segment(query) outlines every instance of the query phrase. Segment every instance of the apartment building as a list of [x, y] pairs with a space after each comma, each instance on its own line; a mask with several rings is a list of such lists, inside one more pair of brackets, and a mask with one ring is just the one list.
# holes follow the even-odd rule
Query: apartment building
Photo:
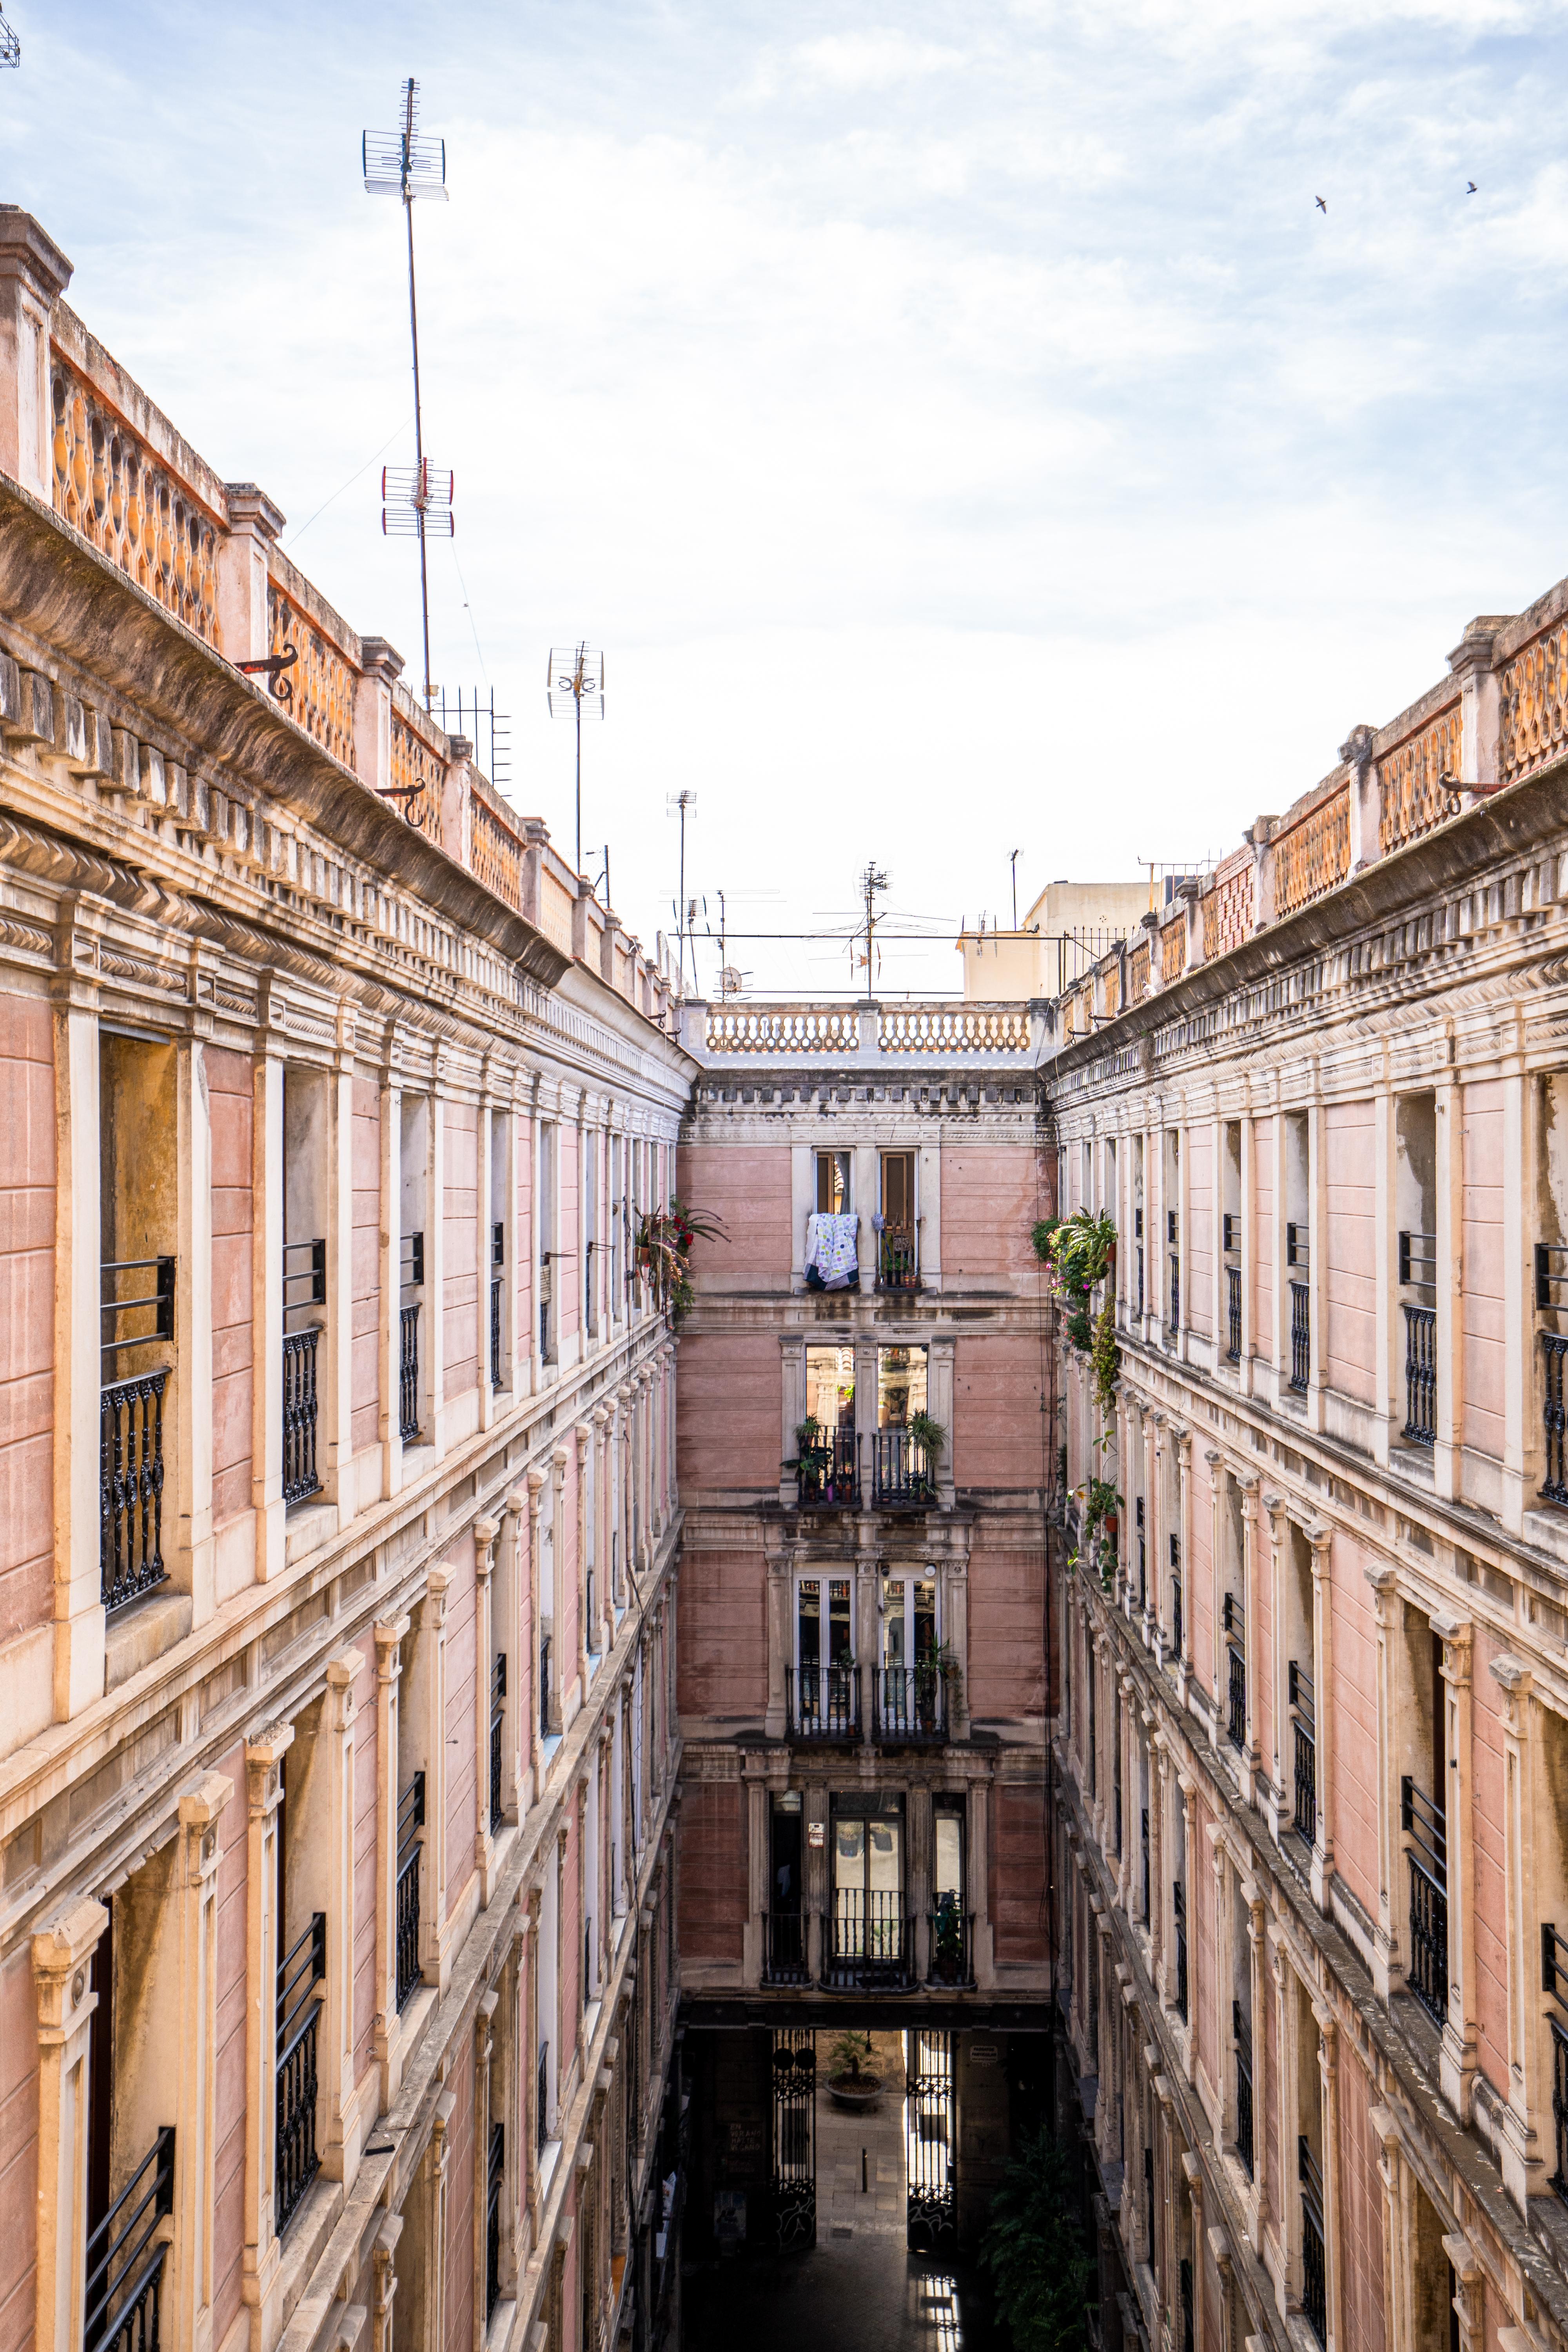
[[1052, 1207], [1053, 1169], [1042, 1148], [1035, 1066], [1043, 1042], [1042, 1006], [851, 1004], [685, 1007], [685, 1044], [699, 1069], [678, 1155], [680, 1199], [727, 1229], [693, 1254], [694, 1304], [681, 1331], [679, 1452], [683, 1515], [677, 1682], [682, 1729], [680, 1928], [685, 2065], [694, 2125], [686, 2240], [692, 2257], [810, 2242], [836, 2036], [875, 2032], [909, 2245], [937, 2256], [974, 2237], [1017, 2132], [1046, 2103], [1051, 1990], [1045, 1770], [1051, 1661], [1044, 1552], [1053, 1390], [1047, 1301], [1030, 1229]]
[[1245, 2345], [1515, 2352], [1568, 2342], [1568, 1478], [1563, 1468], [1568, 1194], [1563, 1156], [1568, 583], [1522, 614], [1472, 621], [1439, 683], [1385, 727], [1355, 729], [1330, 776], [1142, 925], [1056, 1003], [1045, 1070], [1064, 1205], [1113, 1221], [1116, 1256], [1105, 1287], [1121, 1357], [1109, 1411], [1079, 1356], [1063, 1350], [1067, 1508], [1058, 1752], [1068, 2024], [1099, 2181], [1103, 2340], [1237, 2352]]
[[674, 1808], [677, 1771], [673, 1339], [632, 1263], [643, 1213], [667, 1198], [693, 1067], [675, 1036], [667, 978], [406, 691], [391, 646], [352, 630], [279, 549], [282, 517], [259, 488], [220, 480], [63, 302], [70, 267], [34, 219], [0, 208], [0, 1051], [5, 1367], [0, 1400], [0, 2345], [7, 2352], [464, 2352], [659, 2345], [679, 2327], [679, 2221], [659, 2185], [679, 2173]]

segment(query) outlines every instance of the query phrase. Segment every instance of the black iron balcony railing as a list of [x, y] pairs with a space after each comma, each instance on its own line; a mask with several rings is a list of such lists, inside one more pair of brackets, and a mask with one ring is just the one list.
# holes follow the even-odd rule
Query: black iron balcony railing
[[1288, 1696], [1292, 1714], [1294, 1762], [1293, 1767], [1294, 1805], [1292, 1827], [1310, 1843], [1315, 1842], [1317, 1814], [1315, 1758], [1315, 1696], [1312, 1679], [1293, 1659], [1288, 1664]]
[[1222, 1253], [1227, 1256], [1239, 1251], [1240, 1219], [1238, 1214], [1227, 1212], [1222, 1213]]
[[1188, 2016], [1188, 1953], [1184, 1888], [1181, 1881], [1173, 1884], [1173, 1909], [1175, 1953], [1175, 2003], [1178, 2013], [1185, 2022]]
[[[121, 1351], [174, 1339], [175, 1260], [171, 1254], [140, 1260], [103, 1262], [100, 1268], [100, 1356], [109, 1360]], [[128, 1297], [116, 1297], [117, 1276], [142, 1274], [153, 1275], [153, 1288], [144, 1295]], [[121, 1316], [152, 1310], [153, 1328], [122, 1336], [118, 1328]], [[102, 1297], [104, 1287], [110, 1295]]]
[[490, 2126], [487, 2171], [485, 2305], [485, 2320], [487, 2327], [496, 2310], [500, 2292], [501, 2212], [504, 2179], [504, 2125], [498, 2120]]
[[1543, 1421], [1545, 1474], [1540, 1491], [1543, 1499], [1568, 1505], [1568, 1397], [1565, 1393], [1565, 1368], [1568, 1364], [1568, 1338], [1543, 1333], [1544, 1375]]
[[1149, 1808], [1143, 1806], [1141, 1816], [1142, 1919], [1146, 1926], [1151, 1920], [1151, 1849]]
[[857, 1665], [822, 1666], [809, 1664], [787, 1672], [790, 1734], [795, 1738], [830, 1740], [858, 1739], [860, 1735], [860, 1671]]
[[763, 1943], [763, 1981], [772, 1985], [804, 1985], [809, 1982], [808, 1945], [808, 1919], [803, 1912], [764, 1912], [762, 1916]]
[[160, 2129], [149, 2152], [105, 2216], [87, 2238], [82, 2352], [159, 2352], [163, 2278], [169, 2244], [160, 2226], [172, 2214], [175, 2129], [170, 2125]]
[[1179, 2263], [1179, 2289], [1182, 2317], [1182, 2352], [1194, 2352], [1194, 2270], [1190, 2257], [1182, 2257]]
[[495, 1657], [490, 1682], [489, 1746], [489, 1824], [492, 1834], [500, 1831], [504, 1818], [502, 1780], [503, 1733], [507, 1679], [507, 1661], [505, 1653], [499, 1653]]
[[1553, 1923], [1542, 1923], [1542, 1988], [1554, 2003], [1548, 2014], [1552, 2058], [1552, 2104], [1554, 2133], [1554, 2167], [1549, 2184], [1561, 2199], [1568, 2202], [1568, 1941], [1560, 1940]]
[[956, 1895], [939, 1895], [936, 1910], [930, 1915], [931, 1940], [927, 1983], [955, 1989], [970, 1988], [974, 1985], [973, 1923], [975, 1915], [961, 1911]]
[[1170, 1291], [1170, 1330], [1173, 1338], [1179, 1333], [1181, 1299], [1179, 1253], [1172, 1252], [1169, 1258]]
[[1405, 1370], [1407, 1418], [1402, 1434], [1411, 1442], [1428, 1446], [1436, 1444], [1436, 1310], [1406, 1304], [1404, 1307], [1405, 1325]]
[[549, 2140], [549, 2044], [546, 2041], [540, 2049], [536, 2073], [536, 2137], [538, 2148], [542, 2152]]
[[539, 1714], [541, 1738], [548, 1738], [552, 1732], [552, 1708], [551, 1667], [552, 1638], [549, 1634], [542, 1634], [540, 1644]]
[[418, 1834], [426, 1821], [425, 1772], [417, 1770], [398, 1802], [395, 1904], [395, 1990], [397, 2009], [401, 2011], [421, 1980], [420, 1945], [420, 1842]]
[[859, 1503], [858, 1447], [857, 1433], [852, 1427], [826, 1432], [820, 1440], [800, 1448], [796, 1466], [797, 1502], [800, 1508], [857, 1508]]
[[1406, 1849], [1410, 1885], [1408, 1980], [1410, 1989], [1440, 2029], [1446, 2021], [1448, 2009], [1448, 1916], [1446, 1816], [1407, 1774], [1401, 1782], [1401, 1827], [1411, 1842]]
[[165, 1368], [108, 1385], [100, 1391], [100, 1599], [110, 1612], [163, 1583], [166, 1574], [161, 1542], [162, 1496], [164, 1483], [163, 1402], [168, 1372]]
[[1135, 1519], [1138, 1552], [1138, 1604], [1141, 1612], [1147, 1612], [1146, 1519], [1144, 1497], [1139, 1496], [1135, 1500]]
[[1435, 1234], [1401, 1230], [1397, 1237], [1397, 1278], [1400, 1286], [1430, 1288], [1435, 1287], [1436, 1274], [1436, 1238]]
[[316, 1989], [325, 1980], [326, 1914], [318, 1912], [278, 1966], [276, 1995], [276, 2050], [275, 2134], [276, 2232], [280, 2238], [300, 2207], [321, 2166], [316, 2139], [318, 2085], [317, 2044], [321, 2006]]
[[1306, 1224], [1289, 1221], [1286, 1227], [1286, 1263], [1289, 1267], [1306, 1269], [1310, 1262], [1309, 1236]]
[[912, 1980], [911, 1923], [902, 1908], [903, 1896], [898, 1890], [867, 1890], [840, 1887], [834, 1890], [828, 1951], [825, 1954], [822, 1982], [830, 1990], [907, 1990]]
[[919, 1289], [918, 1234], [914, 1227], [889, 1224], [883, 1227], [878, 1238], [876, 1288], [882, 1291], [909, 1292]]
[[1145, 2247], [1147, 2260], [1152, 2268], [1155, 2259], [1155, 2202], [1153, 2171], [1153, 2151], [1151, 2144], [1146, 2140], [1143, 2150]]
[[1172, 1593], [1172, 1654], [1178, 1661], [1184, 1657], [1184, 1629], [1182, 1585], [1179, 1574], [1173, 1574], [1171, 1579]]
[[1289, 1385], [1293, 1391], [1305, 1391], [1309, 1386], [1310, 1372], [1310, 1288], [1306, 1283], [1292, 1282], [1289, 1285], [1290, 1304], [1290, 1369]]
[[1223, 1623], [1226, 1637], [1227, 1674], [1227, 1736], [1231, 1744], [1239, 1751], [1245, 1749], [1247, 1702], [1245, 1651], [1245, 1621], [1242, 1607], [1232, 1593], [1224, 1595]]
[[872, 1432], [873, 1466], [873, 1501], [876, 1507], [925, 1509], [936, 1504], [937, 1489], [934, 1465], [905, 1428]]
[[886, 1667], [876, 1670], [874, 1685], [876, 1708], [875, 1738], [885, 1743], [938, 1743], [947, 1738], [947, 1670], [939, 1664], [919, 1664], [912, 1667]]
[[399, 1434], [404, 1443], [410, 1443], [419, 1436], [419, 1302], [402, 1305], [399, 1310], [400, 1343], [399, 1364]]
[[1324, 2248], [1322, 2185], [1321, 2170], [1305, 2134], [1299, 2137], [1299, 2179], [1300, 2187], [1302, 2227], [1302, 2314], [1320, 2344], [1326, 2346], [1326, 2274]]
[[489, 1305], [489, 1374], [492, 1390], [500, 1390], [503, 1384], [502, 1350], [502, 1297], [505, 1258], [505, 1221], [494, 1223], [491, 1229]]
[[317, 1465], [318, 1415], [318, 1386], [317, 1369], [319, 1328], [283, 1335], [283, 1499], [288, 1505], [321, 1491]]
[[1239, 1363], [1242, 1350], [1242, 1291], [1241, 1270], [1237, 1266], [1227, 1266], [1226, 1270], [1227, 1293], [1227, 1360]]
[[1236, 2056], [1237, 2085], [1237, 2147], [1238, 2156], [1250, 2179], [1254, 2175], [1255, 2160], [1252, 2044], [1250, 2031], [1238, 2001], [1233, 2000], [1233, 2031]]

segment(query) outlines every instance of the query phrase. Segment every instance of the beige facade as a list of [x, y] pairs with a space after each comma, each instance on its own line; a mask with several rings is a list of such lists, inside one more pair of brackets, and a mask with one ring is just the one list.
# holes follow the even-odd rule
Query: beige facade
[[[1059, 1765], [1072, 2071], [1085, 2077], [1115, 2319], [1106, 2339], [1413, 2347], [1547, 2346], [1568, 2341], [1568, 1978], [1558, 1971], [1568, 1919], [1568, 1484], [1563, 1468], [1563, 938], [1568, 854], [1562, 813], [1563, 585], [1522, 615], [1472, 623], [1442, 683], [1384, 729], [1358, 728], [1333, 772], [1058, 1003], [1045, 1069], [1065, 1202], [1113, 1219], [1121, 1380], [1108, 1417], [1070, 1351], [1064, 1372], [1067, 1514]], [[1115, 1530], [1082, 1528], [1089, 1477], [1118, 1488]]]
[[1116, 941], [1139, 937], [1155, 892], [1144, 878], [1131, 883], [1076, 883], [1063, 880], [1047, 885], [1026, 912], [1020, 929], [963, 929], [957, 943], [963, 960], [963, 992], [966, 1002], [1030, 1001], [1052, 998], [1079, 978]]
[[666, 1198], [690, 1078], [661, 972], [403, 688], [393, 648], [351, 629], [278, 550], [279, 513], [253, 486], [222, 484], [62, 302], [69, 268], [34, 221], [8, 209], [0, 225], [0, 1055], [5, 1357], [0, 1411], [0, 2347], [144, 2344], [154, 2302], [163, 2352], [342, 2352], [657, 2343], [675, 2322], [678, 2230], [659, 2209], [679, 2101], [668, 2099], [677, 1992], [674, 1343], [631, 1264], [639, 1213]]

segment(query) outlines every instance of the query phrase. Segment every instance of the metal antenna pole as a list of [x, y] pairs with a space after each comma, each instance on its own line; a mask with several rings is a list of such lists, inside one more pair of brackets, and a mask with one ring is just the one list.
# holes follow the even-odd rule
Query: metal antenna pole
[[1010, 855], [1010, 863], [1012, 877], [1012, 897], [1013, 929], [1016, 933], [1018, 928], [1016, 897], [1016, 860], [1020, 851], [1016, 847]]
[[586, 646], [580, 647], [577, 669], [577, 683], [575, 694], [575, 870], [580, 876], [582, 868], [582, 840], [581, 830], [582, 680], [583, 663]]
[[427, 713], [433, 699], [430, 667], [427, 569], [424, 501], [425, 491], [414, 241], [410, 167], [415, 120], [415, 86], [411, 79], [405, 89], [405, 112], [403, 143], [403, 196], [406, 223], [415, 405], [417, 537], [420, 561], [425, 694]]
[[679, 795], [679, 900], [680, 915], [679, 934], [680, 945], [679, 966], [681, 985], [684, 992], [687, 912], [684, 874], [687, 800], [684, 792]]

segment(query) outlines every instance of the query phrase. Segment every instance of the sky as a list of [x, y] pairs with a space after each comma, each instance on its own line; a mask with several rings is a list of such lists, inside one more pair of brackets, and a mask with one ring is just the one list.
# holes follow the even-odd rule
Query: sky
[[[416, 554], [380, 531], [380, 468], [413, 457], [405, 247], [400, 206], [362, 187], [360, 131], [395, 127], [403, 77], [420, 80], [422, 128], [446, 139], [449, 202], [416, 207], [426, 451], [456, 476], [454, 541], [431, 548], [433, 674], [449, 695], [479, 688], [510, 717], [510, 796], [574, 856], [573, 736], [546, 709], [549, 648], [584, 636], [605, 653], [605, 719], [584, 731], [584, 859], [646, 945], [675, 927], [679, 840], [668, 796], [688, 789], [687, 887], [754, 989], [831, 994], [867, 985], [842, 944], [744, 935], [847, 929], [867, 862], [888, 874], [879, 993], [956, 990], [958, 921], [1010, 920], [1013, 849], [1022, 910], [1050, 878], [1127, 879], [1148, 859], [1190, 867], [1321, 778], [1353, 724], [1385, 722], [1438, 677], [1470, 614], [1520, 611], [1568, 570], [1568, 136], [1562, 127], [1568, 6], [1525, 0], [1140, 0], [667, 5], [410, 5], [280, 0], [263, 9], [5, 0], [23, 59], [0, 79], [0, 195], [32, 210], [74, 263], [71, 305], [225, 478], [258, 481], [289, 517], [283, 546], [349, 621], [420, 663]], [[696, 984], [712, 992], [719, 957], [702, 940]]]

